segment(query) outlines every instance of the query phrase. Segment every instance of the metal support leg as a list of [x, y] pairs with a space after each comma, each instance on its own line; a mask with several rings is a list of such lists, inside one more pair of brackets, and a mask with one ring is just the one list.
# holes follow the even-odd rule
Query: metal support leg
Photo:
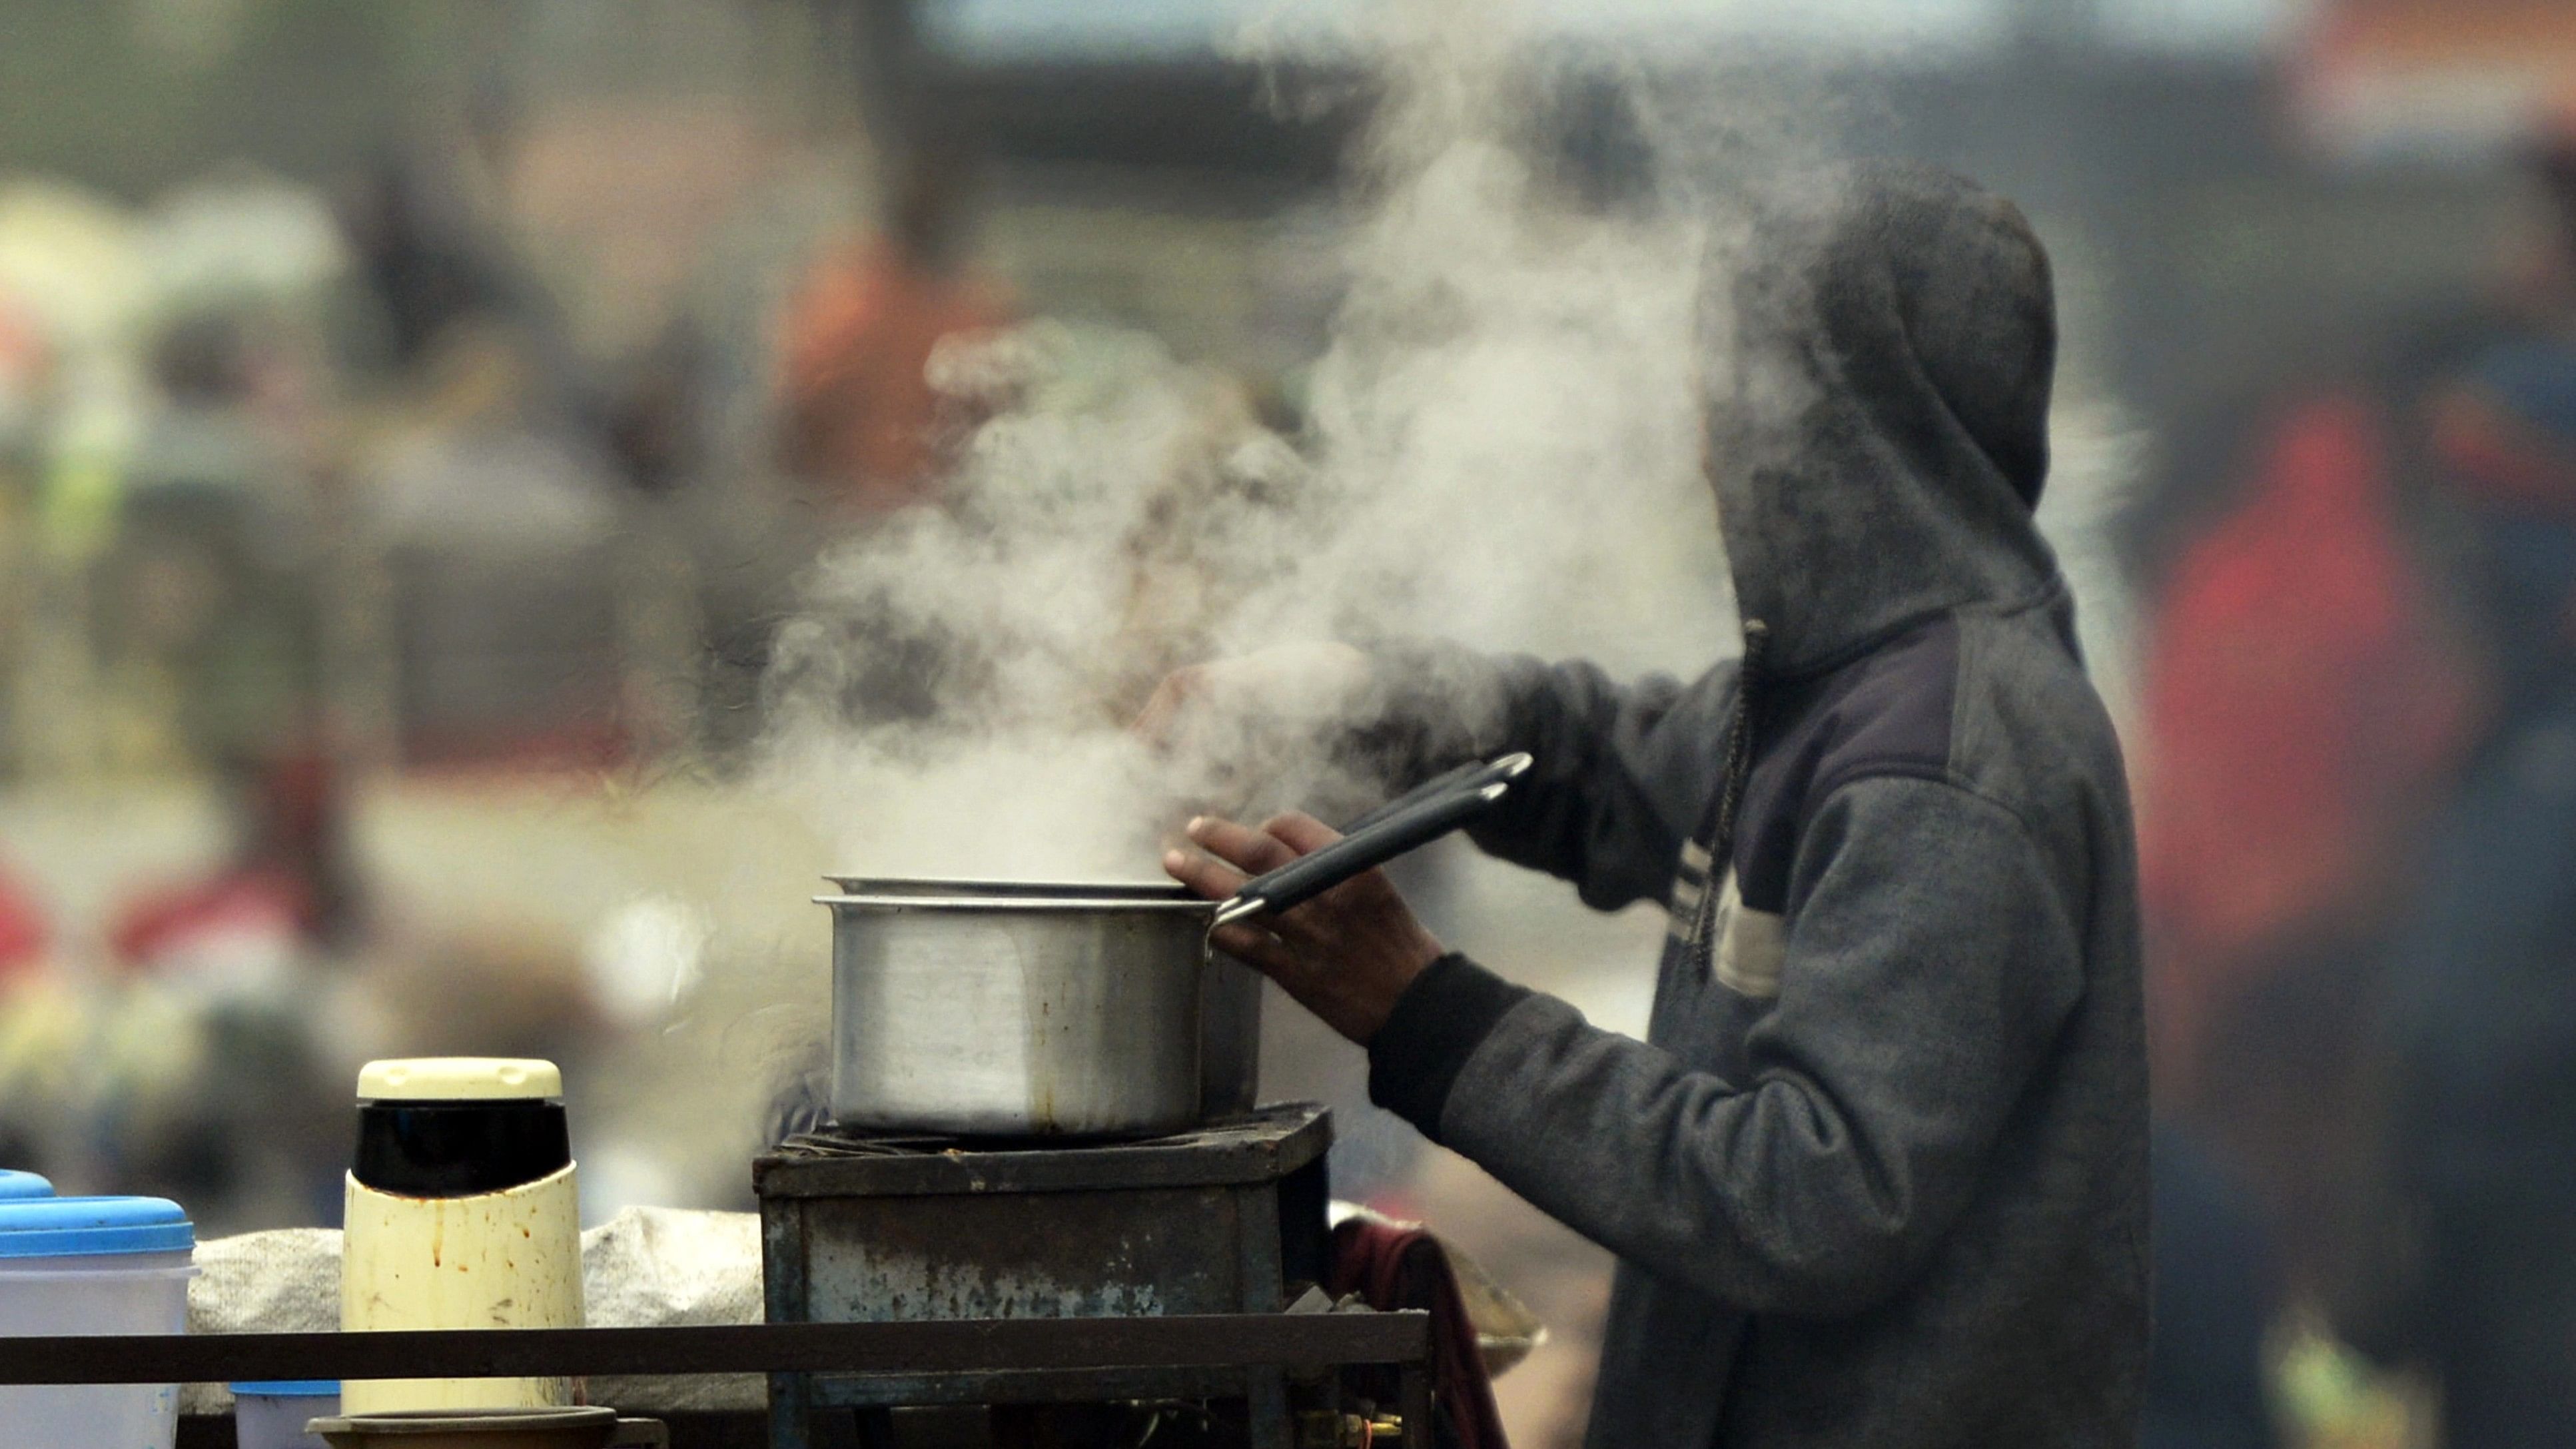
[[811, 1421], [807, 1375], [775, 1373], [769, 1376], [770, 1449], [811, 1449]]
[[1433, 1411], [1430, 1375], [1427, 1363], [1408, 1363], [1400, 1367], [1399, 1393], [1405, 1445], [1429, 1449], [1433, 1442]]
[[1293, 1422], [1289, 1411], [1286, 1378], [1282, 1372], [1255, 1370], [1246, 1374], [1246, 1399], [1248, 1438], [1252, 1449], [1295, 1449]]

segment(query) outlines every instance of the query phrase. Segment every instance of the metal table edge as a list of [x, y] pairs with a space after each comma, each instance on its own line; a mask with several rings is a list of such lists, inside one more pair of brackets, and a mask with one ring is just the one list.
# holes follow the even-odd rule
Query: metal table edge
[[944, 1320], [906, 1322], [757, 1324], [637, 1328], [519, 1329], [313, 1333], [0, 1337], [0, 1384], [216, 1382], [247, 1380], [811, 1373], [922, 1375], [1038, 1370], [1290, 1367], [1428, 1362], [1429, 1315], [1401, 1312]]

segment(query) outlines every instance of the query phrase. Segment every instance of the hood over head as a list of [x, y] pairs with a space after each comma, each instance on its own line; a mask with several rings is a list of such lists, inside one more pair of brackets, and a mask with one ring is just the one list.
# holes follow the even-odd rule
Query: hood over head
[[2046, 474], [2056, 323], [2047, 254], [2015, 206], [1961, 178], [1931, 167], [1870, 162], [1804, 174], [1770, 194], [1726, 257], [1739, 259], [1731, 286], [1713, 290], [1706, 325], [1712, 343], [1707, 456], [1743, 616], [1768, 627], [1767, 668], [1791, 676], [1832, 667], [1924, 618], [1967, 604], [2031, 601], [2058, 588], [2055, 561], [2031, 518]]

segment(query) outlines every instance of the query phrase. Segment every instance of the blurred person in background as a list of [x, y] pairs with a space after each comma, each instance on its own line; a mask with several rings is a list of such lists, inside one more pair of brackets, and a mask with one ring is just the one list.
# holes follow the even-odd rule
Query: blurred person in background
[[502, 318], [478, 313], [449, 324], [430, 353], [411, 425], [386, 446], [363, 481], [370, 540], [388, 561], [393, 586], [404, 757], [428, 762], [595, 766], [622, 759], [627, 749], [618, 674], [614, 544], [627, 497], [597, 434], [570, 412], [538, 339]]
[[[592, 434], [628, 482], [641, 492], [662, 493], [684, 482], [700, 460], [697, 417], [709, 362], [705, 337], [676, 321], [635, 356], [610, 362], [578, 355], [562, 305], [496, 235], [503, 226], [478, 217], [449, 173], [491, 159], [465, 160], [425, 148], [377, 163], [346, 191], [339, 207], [360, 280], [372, 302], [380, 355], [371, 359], [396, 376], [417, 379], [432, 373], [460, 330], [504, 325], [517, 334], [533, 365], [532, 380], [568, 422]], [[507, 124], [507, 107], [484, 114], [474, 144], [491, 151], [523, 140]]]
[[149, 886], [110, 909], [106, 970], [83, 970], [80, 958], [37, 957], [22, 971], [0, 965], [0, 1151], [12, 1165], [47, 1171], [65, 1191], [123, 1191], [173, 1196], [216, 1233], [332, 1220], [347, 1147], [328, 1003], [341, 968], [357, 948], [355, 902], [326, 773], [301, 759], [229, 782], [236, 839], [228, 856], [205, 876]]
[[[157, 334], [147, 355], [156, 398], [123, 483], [116, 539], [100, 560], [102, 653], [117, 707], [110, 723], [139, 737], [121, 742], [117, 757], [167, 768], [202, 769], [296, 733], [318, 690], [315, 480], [305, 464], [315, 439], [289, 433], [270, 399], [280, 393], [313, 391], [288, 349], [267, 344], [256, 316], [235, 309], [206, 309], [174, 317]], [[314, 420], [297, 414], [298, 433], [310, 434]]]
[[226, 858], [204, 879], [144, 892], [117, 910], [109, 930], [110, 946], [120, 965], [149, 974], [196, 978], [205, 990], [278, 994], [288, 989], [296, 967], [311, 956], [345, 953], [361, 945], [363, 920], [359, 884], [346, 837], [345, 812], [329, 766], [317, 753], [296, 753], [268, 759], [235, 761], [223, 780], [233, 844]]
[[[2576, 1168], [2576, 690], [2576, 133], [2553, 132], [2530, 151], [2524, 224], [2504, 241], [2498, 303], [2467, 317], [2382, 329], [2353, 365], [2268, 402], [2223, 476], [2233, 495], [2198, 518], [2165, 565], [2145, 674], [2150, 761], [2141, 795], [2142, 868], [2160, 1104], [2169, 1114], [2158, 1189], [2200, 1198], [2159, 1215], [2160, 1322], [2254, 1311], [2240, 1274], [2271, 1238], [2283, 1292], [2326, 1309], [2337, 1332], [2374, 1355], [2431, 1369], [2447, 1446], [2576, 1443]], [[2191, 1354], [2242, 1332], [2194, 1329]]]
[[2449, 1449], [2576, 1443], [2576, 620], [2576, 126], [2552, 128], [2532, 151], [2529, 225], [2511, 240], [2507, 270], [2515, 316], [2429, 392], [2425, 428], [2434, 476], [2461, 522], [2461, 592], [2493, 668], [2493, 705], [2437, 828], [2410, 919], [2397, 936], [2384, 1000], [2393, 1070], [2387, 1163], [2406, 1221], [2418, 1231], [2403, 1340], [2438, 1376], [2443, 1444]]
[[497, 245], [486, 242], [450, 189], [436, 184], [437, 171], [419, 156], [404, 155], [380, 160], [360, 176], [341, 198], [340, 216], [355, 255], [357, 274], [377, 306], [386, 364], [399, 375], [424, 369], [449, 328], [478, 317], [521, 314], [537, 302]]
[[2409, 899], [2427, 821], [2442, 799], [2476, 713], [2476, 670], [2441, 603], [2439, 534], [2423, 460], [2423, 397], [2455, 352], [2451, 324], [2381, 332], [2332, 355], [2363, 358], [2181, 432], [2189, 445], [2142, 516], [2164, 533], [2147, 564], [2152, 614], [2142, 668], [2141, 876], [2156, 1103], [2156, 1334], [2144, 1443], [2178, 1448], [2271, 1442], [2266, 1350], [2292, 1304], [2324, 1309], [2346, 1338], [2372, 1343], [2384, 1272], [2374, 1261], [2387, 1207], [2374, 1166], [2383, 1101], [2369, 1015], [2387, 938]]
[[122, 1190], [149, 1190], [177, 1197], [207, 1221], [245, 1228], [330, 1220], [345, 1152], [344, 1123], [330, 1107], [339, 1066], [328, 1039], [336, 1024], [327, 1004], [369, 942], [343, 796], [330, 765], [317, 752], [290, 751], [233, 755], [217, 772], [231, 840], [226, 854], [203, 876], [144, 889], [113, 908], [106, 937], [118, 975], [97, 998], [99, 1036], [135, 1049], [99, 1054], [98, 1090], [83, 1108], [107, 1171]]
[[943, 399], [926, 374], [934, 350], [944, 339], [1000, 328], [1013, 311], [1000, 286], [971, 268], [966, 246], [975, 179], [963, 148], [933, 141], [908, 148], [895, 164], [878, 235], [824, 256], [794, 296], [784, 322], [782, 463], [844, 514], [867, 517], [932, 497], [943, 430], [971, 420], [943, 417]]

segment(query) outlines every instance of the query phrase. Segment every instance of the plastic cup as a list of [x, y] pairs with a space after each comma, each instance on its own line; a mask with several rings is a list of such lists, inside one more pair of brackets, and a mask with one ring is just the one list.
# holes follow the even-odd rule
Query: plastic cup
[[340, 1386], [336, 1381], [241, 1382], [230, 1385], [235, 1405], [236, 1449], [328, 1449], [321, 1436], [306, 1432], [307, 1421], [339, 1414]]
[[[70, 1336], [185, 1332], [187, 1282], [192, 1276], [193, 1230], [182, 1209], [166, 1200], [142, 1198], [31, 1198], [0, 1201], [0, 1336]], [[172, 1449], [176, 1432], [177, 1385], [176, 1384], [0, 1387], [0, 1444], [13, 1449]]]

